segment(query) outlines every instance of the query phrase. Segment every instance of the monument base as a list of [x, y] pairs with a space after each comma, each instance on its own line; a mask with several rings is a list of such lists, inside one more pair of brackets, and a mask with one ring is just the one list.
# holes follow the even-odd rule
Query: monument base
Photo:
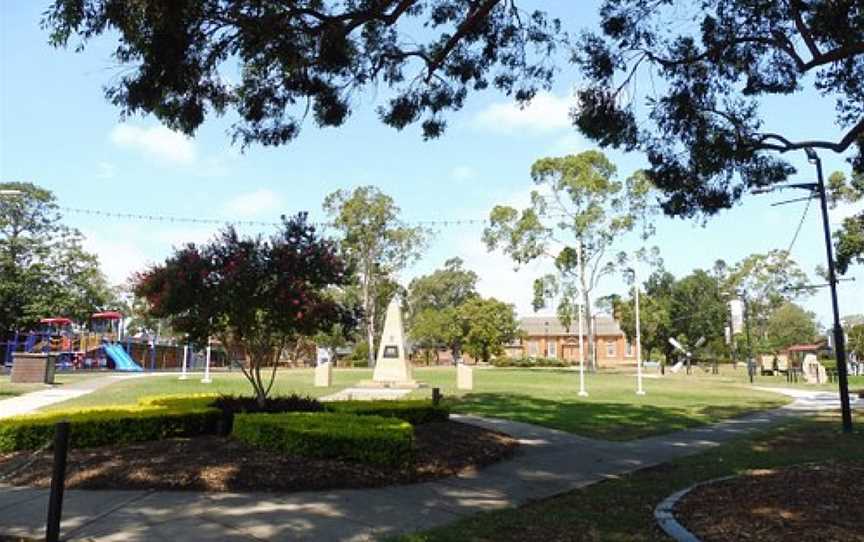
[[387, 381], [365, 380], [357, 383], [357, 387], [370, 388], [405, 389], [418, 389], [427, 387], [426, 383], [415, 381], [417, 380], [399, 381]]

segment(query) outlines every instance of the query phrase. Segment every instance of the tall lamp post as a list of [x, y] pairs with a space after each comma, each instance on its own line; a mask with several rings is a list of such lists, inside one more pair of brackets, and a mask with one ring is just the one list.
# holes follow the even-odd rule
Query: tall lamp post
[[640, 290], [637, 263], [637, 265], [634, 265], [635, 312], [636, 350], [637, 372], [637, 395], [646, 395], [643, 386], [642, 364], [641, 351], [641, 337], [640, 314]]
[[838, 280], [836, 274], [828, 212], [827, 199], [823, 175], [821, 160], [813, 148], [807, 147], [805, 149], [809, 162], [816, 166], [817, 174], [817, 183], [798, 183], [753, 190], [754, 193], [764, 193], [776, 189], [795, 188], [807, 190], [819, 197], [822, 215], [822, 221], [828, 267], [828, 279], [832, 302], [835, 354], [837, 365], [838, 382], [841, 405], [843, 430], [846, 434], [851, 432], [853, 428], [848, 385], [848, 377], [844, 334], [840, 319], [837, 292], [836, 288]]

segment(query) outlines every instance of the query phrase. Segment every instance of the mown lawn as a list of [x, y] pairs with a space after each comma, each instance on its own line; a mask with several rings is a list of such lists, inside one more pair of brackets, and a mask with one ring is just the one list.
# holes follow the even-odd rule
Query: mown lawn
[[[433, 387], [439, 387], [454, 411], [534, 423], [592, 437], [616, 440], [625, 440], [670, 432], [781, 405], [789, 401], [781, 395], [749, 389], [738, 374], [713, 376], [706, 373], [668, 375], [662, 378], [646, 378], [644, 384], [648, 395], [636, 396], [634, 375], [624, 373], [585, 374], [589, 398], [578, 397], [579, 384], [577, 371], [558, 369], [476, 369], [475, 374], [475, 389], [470, 392], [455, 390], [455, 370], [451, 368], [417, 368], [414, 376], [430, 386], [413, 392], [411, 396], [429, 398]], [[176, 375], [150, 376], [123, 381], [89, 395], [48, 407], [53, 410], [69, 408], [135, 403], [140, 396], [162, 394], [209, 393], [249, 394], [250, 388], [240, 373], [213, 373], [213, 384], [201, 384], [199, 373], [185, 381], [178, 380]], [[371, 377], [371, 371], [362, 369], [341, 369], [334, 371], [334, 387], [314, 388], [312, 369], [279, 371], [273, 394], [296, 393], [318, 397], [332, 393]]]
[[767, 469], [815, 461], [829, 461], [860, 460], [864, 446], [864, 431], [858, 430], [849, 436], [839, 433], [839, 417], [826, 417], [797, 420], [758, 436], [732, 441], [710, 452], [639, 471], [517, 508], [479, 514], [440, 528], [395, 538], [393, 542], [513, 542], [529, 540], [558, 541], [656, 541], [669, 539], [657, 526], [653, 517], [654, 507], [670, 494], [700, 481], [746, 472], [755, 469]]
[[37, 384], [11, 384], [9, 375], [0, 375], [0, 400], [9, 398], [34, 391], [38, 391], [47, 388], [48, 386]]
[[[42, 384], [23, 384], [19, 383], [13, 384], [10, 381], [10, 375], [0, 375], [0, 400], [17, 396], [36, 391], [39, 391], [52, 388], [51, 386]], [[59, 373], [55, 375], [55, 385], [59, 386], [82, 381], [96, 376], [114, 373], [79, 373], [75, 374], [69, 373]]]

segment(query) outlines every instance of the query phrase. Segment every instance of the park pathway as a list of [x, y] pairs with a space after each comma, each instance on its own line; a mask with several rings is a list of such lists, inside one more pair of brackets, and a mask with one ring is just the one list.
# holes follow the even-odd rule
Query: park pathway
[[[836, 394], [817, 392], [798, 397], [791, 405], [708, 426], [629, 442], [611, 442], [590, 439], [528, 424], [468, 416], [453, 416], [458, 421], [493, 428], [517, 437], [522, 443], [514, 458], [472, 473], [428, 483], [372, 489], [305, 492], [289, 494], [261, 493], [209, 493], [149, 491], [66, 491], [62, 529], [65, 540], [134, 541], [240, 541], [275, 540], [365, 541], [445, 524], [478, 512], [518, 505], [585, 486], [607, 478], [707, 450], [736, 437], [767, 428], [785, 418], [837, 406]], [[47, 503], [47, 490], [0, 486], [0, 533], [38, 537], [42, 532]]]
[[68, 383], [21, 395], [0, 401], [0, 419], [34, 412], [40, 408], [89, 394], [124, 379], [142, 377], [142, 375], [112, 375], [98, 376], [78, 382]]

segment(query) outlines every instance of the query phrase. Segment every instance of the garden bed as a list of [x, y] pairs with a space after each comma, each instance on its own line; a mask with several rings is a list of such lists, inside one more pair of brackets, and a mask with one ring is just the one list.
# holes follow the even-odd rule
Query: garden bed
[[718, 541], [781, 541], [794, 539], [804, 541], [827, 540], [864, 541], [864, 492], [864, 461], [822, 463], [753, 471], [744, 476], [695, 488], [676, 505], [676, 518], [683, 526], [705, 542]]
[[[123, 446], [70, 450], [67, 489], [147, 489], [213, 491], [295, 491], [325, 489], [371, 487], [423, 481], [453, 475], [489, 464], [511, 456], [518, 442], [501, 433], [451, 421], [424, 424], [414, 427], [415, 459], [413, 466], [396, 468], [336, 460], [314, 459], [276, 453], [249, 446], [230, 438], [205, 436], [136, 443]], [[45, 453], [37, 462], [9, 482], [18, 485], [49, 487], [51, 467], [50, 453]], [[8, 470], [28, 456], [28, 452], [0, 453], [0, 471]]]

